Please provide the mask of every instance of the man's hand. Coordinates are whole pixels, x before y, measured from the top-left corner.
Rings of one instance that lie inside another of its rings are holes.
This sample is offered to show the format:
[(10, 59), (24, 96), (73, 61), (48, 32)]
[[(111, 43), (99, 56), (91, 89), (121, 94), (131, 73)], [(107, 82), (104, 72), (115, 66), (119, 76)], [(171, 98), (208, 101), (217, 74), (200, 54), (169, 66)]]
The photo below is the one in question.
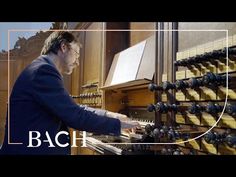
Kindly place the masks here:
[(140, 127), (140, 125), (137, 121), (133, 121), (125, 115), (121, 114), (108, 111), (106, 112), (106, 116), (113, 118), (119, 119), (121, 123), (121, 129), (126, 130), (124, 131), (129, 131), (129, 129), (132, 133), (137, 127)]
[(120, 120), (124, 120), (129, 119), (126, 115), (113, 112), (109, 111), (106, 111), (106, 116), (113, 118), (119, 119)]
[(135, 134), (136, 130), (136, 129), (140, 127), (140, 124), (138, 122), (129, 120), (128, 121), (120, 120), (121, 124), (121, 134), (124, 135), (128, 136), (129, 137), (134, 134)]
[(121, 124), (121, 129), (134, 129), (138, 127), (140, 127), (140, 125), (137, 121), (125, 120), (120, 120)]

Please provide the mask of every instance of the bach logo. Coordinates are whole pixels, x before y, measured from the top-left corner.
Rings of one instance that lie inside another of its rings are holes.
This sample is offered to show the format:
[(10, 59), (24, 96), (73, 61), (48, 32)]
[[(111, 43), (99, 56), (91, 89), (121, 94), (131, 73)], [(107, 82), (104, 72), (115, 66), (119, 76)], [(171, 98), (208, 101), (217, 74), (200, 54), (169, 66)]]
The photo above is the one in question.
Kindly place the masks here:
[[(47, 130), (45, 133), (46, 137), (46, 139), (40, 139), (41, 137), (41, 133), (38, 131), (29, 131), (29, 143), (27, 147), (34, 148), (40, 147), (42, 143), (48, 143), (48, 147), (55, 147), (55, 144), (53, 144), (52, 139), (49, 134)], [(72, 143), (71, 147), (78, 147), (76, 143), (77, 140), (82, 140), (82, 146), (80, 147), (87, 147), (86, 144), (86, 133), (87, 132), (83, 131), (83, 137), (81, 138), (76, 137), (76, 131), (73, 131), (72, 138)], [(63, 144), (59, 142), (59, 137), (63, 135), (68, 137), (70, 136), (68, 132), (64, 131), (61, 131), (57, 133), (55, 137), (53, 137), (57, 146), (61, 147), (65, 147), (69, 146), (69, 143), (67, 143)]]

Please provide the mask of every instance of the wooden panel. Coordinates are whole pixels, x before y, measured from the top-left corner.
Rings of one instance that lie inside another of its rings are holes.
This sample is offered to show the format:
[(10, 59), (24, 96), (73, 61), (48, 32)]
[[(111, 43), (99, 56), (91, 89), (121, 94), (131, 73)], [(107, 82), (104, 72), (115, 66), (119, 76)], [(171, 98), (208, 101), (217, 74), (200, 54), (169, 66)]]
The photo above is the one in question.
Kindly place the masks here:
[(82, 147), (78, 153), (78, 155), (99, 155), (99, 153), (98, 153), (94, 150), (90, 148)]
[(200, 150), (200, 144), (201, 144), (200, 140), (192, 140), (186, 143), (186, 147), (189, 147), (195, 149)]
[(3, 124), (2, 120), (5, 119), (7, 118), (1, 118), (0, 116), (0, 145), (3, 144), (5, 131), (5, 120)]
[(193, 89), (187, 89), (185, 93), (186, 99), (186, 101), (200, 100), (200, 92), (201, 94), (200, 90), (196, 89), (195, 90)]
[[(224, 62), (218, 61), (218, 65), (217, 70), (218, 73), (223, 73), (227, 72), (227, 67), (226, 62)], [(236, 71), (236, 62), (234, 58), (234, 60), (230, 59), (228, 59), (228, 72)]]
[[(219, 87), (219, 89), (217, 91), (217, 100), (225, 100), (226, 96), (226, 94), (227, 88), (223, 87)], [(234, 87), (234, 89), (228, 88), (228, 99), (236, 99), (236, 92)]]
[[(226, 47), (226, 31), (208, 31), (216, 29), (229, 30), (229, 37), (228, 46), (234, 46), (235, 44), (234, 37), (236, 33), (236, 23), (178, 23), (178, 30), (209, 30), (207, 31), (178, 31), (178, 53), (176, 54), (177, 60), (185, 59), (216, 50), (220, 50)], [(217, 87), (208, 85), (207, 87), (202, 87), (195, 89), (186, 89), (186, 101), (192, 102), (197, 101), (201, 101), (200, 105), (206, 106), (209, 101), (223, 101), (221, 102), (215, 102), (222, 105), (226, 98), (226, 88), (222, 86)], [(172, 74), (176, 74), (176, 79), (181, 79), (182, 77), (180, 73), (186, 71), (186, 78), (197, 77), (205, 75), (207, 72), (220, 73), (226, 73), (226, 62), (222, 60), (218, 61), (216, 57), (216, 61), (212, 60), (209, 62), (197, 63), (197, 65), (185, 66), (181, 66), (175, 67), (178, 71)], [(176, 122), (184, 124), (193, 124), (198, 130), (202, 129), (206, 129), (214, 125), (219, 118), (221, 112), (215, 115), (203, 111), (200, 115), (188, 114), (186, 115), (185, 120), (178, 114), (176, 114)], [(217, 145), (209, 144), (202, 138), (192, 143), (186, 143), (187, 147), (199, 150), (205, 153), (209, 153), (221, 155), (231, 155), (235, 154), (235, 147), (234, 149), (224, 144)], [(234, 134), (236, 123), (236, 118), (224, 113), (218, 124), (216, 126), (213, 131), (222, 134), (228, 129)], [(229, 70), (232, 78), (229, 84), (228, 93), (228, 100), (235, 100), (236, 97), (233, 74), (236, 64), (234, 57), (230, 55), (229, 64)], [(183, 95), (180, 91), (176, 91), (176, 99), (182, 101)]]
[[(179, 45), (179, 51), (180, 51), (202, 44), (219, 39), (226, 37), (226, 32), (224, 31), (212, 31), (214, 32), (208, 31), (181, 31), (183, 32), (179, 32), (179, 42), (178, 47)], [(179, 23), (179, 29), (182, 30), (208, 30), (210, 29), (215, 30), (219, 29), (224, 30), (229, 30), (229, 36), (236, 33), (236, 23)]]
[(6, 116), (7, 104), (7, 98), (8, 94), (7, 91), (0, 91), (0, 117), (5, 117)]
[(201, 100), (216, 100), (217, 98), (217, 94), (216, 90), (208, 88), (204, 88), (206, 87), (202, 88), (201, 93)]
[(193, 114), (187, 114), (186, 117), (186, 123), (189, 124), (200, 125), (200, 116), (197, 116)]
[(177, 71), (176, 74), (176, 80), (179, 80), (187, 78), (186, 77), (186, 71), (184, 70), (182, 71)]
[(176, 139), (176, 144), (177, 142), (179, 146), (181, 146), (185, 147), (185, 143), (179, 143), (185, 141), (182, 139), (178, 139), (177, 141)]
[(217, 68), (216, 65), (212, 64), (208, 62), (204, 63), (206, 64), (201, 64), (201, 74), (202, 76), (206, 74), (207, 72), (211, 72), (216, 73), (217, 72)]
[[(115, 55), (116, 54), (128, 48), (129, 46), (129, 32), (123, 31), (107, 31), (105, 34), (105, 46), (104, 53), (105, 51), (103, 71), (104, 80), (102, 84), (102, 87), (107, 77), (109, 72)], [(123, 97), (124, 99), (125, 94), (120, 91), (109, 91), (109, 90), (103, 92), (103, 98), (102, 102), (103, 102), (102, 108), (106, 109), (107, 110), (117, 112), (125, 107), (122, 103)], [(110, 29), (116, 29), (114, 30), (121, 29), (129, 29), (129, 23), (125, 23), (109, 22), (104, 24), (107, 26), (105, 28), (109, 30)]]
[(10, 89), (11, 89), (15, 81), (17, 76), (16, 69), (17, 64), (15, 60), (11, 61), (10, 62), (10, 68), (9, 72), (10, 76), (9, 81), (8, 81), (8, 61), (6, 60), (2, 61), (0, 61), (0, 90), (7, 90), (8, 88), (8, 82), (9, 82), (10, 86), (9, 84)]
[(201, 125), (209, 126), (213, 126), (216, 122), (219, 117), (215, 117), (210, 114), (206, 113), (202, 113)]
[(175, 96), (176, 100), (179, 101), (185, 101), (186, 97), (185, 99), (185, 91), (176, 91)]
[(127, 92), (128, 96), (128, 105), (131, 106), (142, 106), (146, 107), (148, 104), (153, 103), (154, 103), (154, 94), (147, 89), (141, 89), (139, 90), (135, 90)]
[(116, 54), (114, 57), (112, 64), (110, 68), (109, 74), (107, 76), (104, 86), (105, 86), (111, 83), (112, 81), (112, 77), (113, 79), (114, 72), (112, 73), (111, 71), (115, 71), (115, 67), (116, 67), (119, 56), (119, 54)]
[[(169, 31), (165, 31), (163, 32), (164, 34), (164, 56), (163, 60), (164, 60), (163, 62), (164, 66), (163, 70), (163, 74), (167, 74), (168, 75), (168, 69), (169, 71), (168, 66), (169, 68), (168, 63), (169, 57), (168, 59), (169, 55)], [(168, 30), (169, 28), (169, 27), (168, 23), (164, 23), (164, 29)], [(169, 81), (168, 77), (171, 77), (169, 76), (167, 76), (167, 81), (168, 79)]]
[(181, 124), (185, 124), (185, 115), (181, 114), (177, 113), (179, 114), (176, 114), (176, 122)]
[(168, 81), (167, 80), (167, 74), (162, 74), (162, 82)]
[(186, 72), (186, 78), (197, 77), (201, 75), (201, 73), (199, 69), (199, 68), (194, 67), (190, 69), (187, 69)]
[[(82, 45), (82, 48), (80, 50), (80, 61), (79, 61), (80, 63), (78, 69), (77, 67), (73, 75), (72, 76), (72, 93), (74, 94), (78, 94), (78, 95), (83, 93), (84, 91), (82, 87), (84, 84), (83, 85), (84, 73), (84, 67), (85, 51), (85, 37), (86, 32), (84, 31), (78, 34), (80, 35), (78, 36), (79, 40)], [(77, 100), (80, 104), (82, 102), (81, 99), (77, 99)]]
[(167, 102), (167, 95), (164, 91), (161, 95), (161, 101), (163, 102)]
[[(130, 46), (132, 46), (146, 39), (155, 33), (154, 31), (130, 31)], [(139, 22), (131, 22), (130, 25), (130, 30), (155, 30), (155, 23), (141, 22), (143, 23)]]
[(8, 81), (8, 72), (7, 61), (0, 61), (0, 90), (7, 90), (8, 86), (7, 87)]
[[(15, 69), (15, 74), (14, 78), (10, 78), (13, 80), (11, 80), (12, 86), (14, 84), (17, 78), (23, 70), (25, 68), (24, 61), (25, 60), (20, 59), (22, 60), (16, 60), (15, 63), (14, 71)], [(14, 68), (9, 68), (12, 69)]]
[(71, 77), (72, 82), (71, 83), (71, 93), (74, 95), (78, 95), (79, 93), (79, 85), (80, 87), (79, 83), (80, 79), (79, 81), (79, 75), (80, 77), (79, 72), (79, 68), (75, 68), (73, 73)]
[(167, 114), (161, 114), (161, 121), (163, 122), (167, 122)]
[(104, 109), (115, 112), (117, 112), (124, 108), (124, 104), (122, 104), (122, 101), (125, 96), (125, 94), (121, 92), (105, 91), (105, 104)]
[[(111, 31), (107, 31), (105, 35), (105, 52), (104, 71), (104, 78), (106, 78), (110, 69), (115, 53), (116, 54), (129, 47), (129, 32), (123, 31), (114, 31), (116, 32)], [(106, 29), (128, 29), (129, 27), (129, 23), (108, 22), (110, 23), (106, 23)]]
[[(86, 32), (85, 47), (85, 51), (84, 66), (84, 70), (83, 85), (88, 84), (99, 81), (100, 73), (100, 65), (101, 57), (102, 37), (102, 32), (100, 31), (88, 31)], [(92, 23), (90, 27), (87, 29), (102, 29), (102, 23)]]
[(219, 122), (219, 125), (223, 127), (231, 128), (236, 129), (236, 118), (231, 116), (227, 114), (223, 114), (223, 115)]
[(205, 151), (209, 152), (213, 154), (217, 154), (217, 149), (216, 145), (210, 144), (209, 144), (203, 139), (202, 138), (201, 148), (204, 152)]
[(8, 95), (7, 91), (0, 91), (0, 145), (2, 141), (3, 142), (4, 135), (5, 123), (6, 119), (7, 107), (7, 95)]
[(151, 81), (150, 80), (142, 79), (143, 80), (138, 80), (127, 82), (120, 84), (109, 86), (106, 87), (106, 86), (99, 88), (102, 90), (133, 90), (135, 88), (145, 88), (149, 87), (146, 85), (150, 84)]
[(228, 146), (229, 145), (222, 144), (220, 146), (219, 144), (218, 150), (218, 154), (221, 155), (236, 155), (236, 149)]

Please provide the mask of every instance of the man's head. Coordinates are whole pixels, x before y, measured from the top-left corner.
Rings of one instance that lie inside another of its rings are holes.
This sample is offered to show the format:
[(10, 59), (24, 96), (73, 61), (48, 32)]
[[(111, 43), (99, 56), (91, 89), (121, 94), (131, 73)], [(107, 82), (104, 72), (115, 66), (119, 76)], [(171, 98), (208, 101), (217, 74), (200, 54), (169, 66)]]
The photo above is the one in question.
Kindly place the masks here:
[(72, 33), (65, 31), (56, 31), (51, 34), (45, 41), (43, 48), (41, 52), (42, 55), (48, 55), (52, 54), (56, 55), (58, 59), (60, 64), (60, 68), (63, 74), (71, 74), (73, 70), (79, 63), (80, 48), (81, 44), (76, 39)]

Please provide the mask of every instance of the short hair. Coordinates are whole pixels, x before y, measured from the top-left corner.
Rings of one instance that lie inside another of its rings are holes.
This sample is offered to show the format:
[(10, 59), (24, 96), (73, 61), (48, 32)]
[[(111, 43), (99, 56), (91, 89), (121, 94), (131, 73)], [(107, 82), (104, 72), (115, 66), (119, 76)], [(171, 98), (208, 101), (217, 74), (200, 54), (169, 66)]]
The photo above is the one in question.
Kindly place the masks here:
[[(73, 42), (78, 42), (72, 33), (65, 31), (55, 31), (45, 40), (44, 45), (41, 52), (41, 55), (45, 55), (51, 53), (49, 52), (54, 52), (52, 53), (57, 54), (59, 49), (62, 42), (66, 42), (64, 43), (69, 44)], [(80, 47), (80, 44), (79, 45)]]

